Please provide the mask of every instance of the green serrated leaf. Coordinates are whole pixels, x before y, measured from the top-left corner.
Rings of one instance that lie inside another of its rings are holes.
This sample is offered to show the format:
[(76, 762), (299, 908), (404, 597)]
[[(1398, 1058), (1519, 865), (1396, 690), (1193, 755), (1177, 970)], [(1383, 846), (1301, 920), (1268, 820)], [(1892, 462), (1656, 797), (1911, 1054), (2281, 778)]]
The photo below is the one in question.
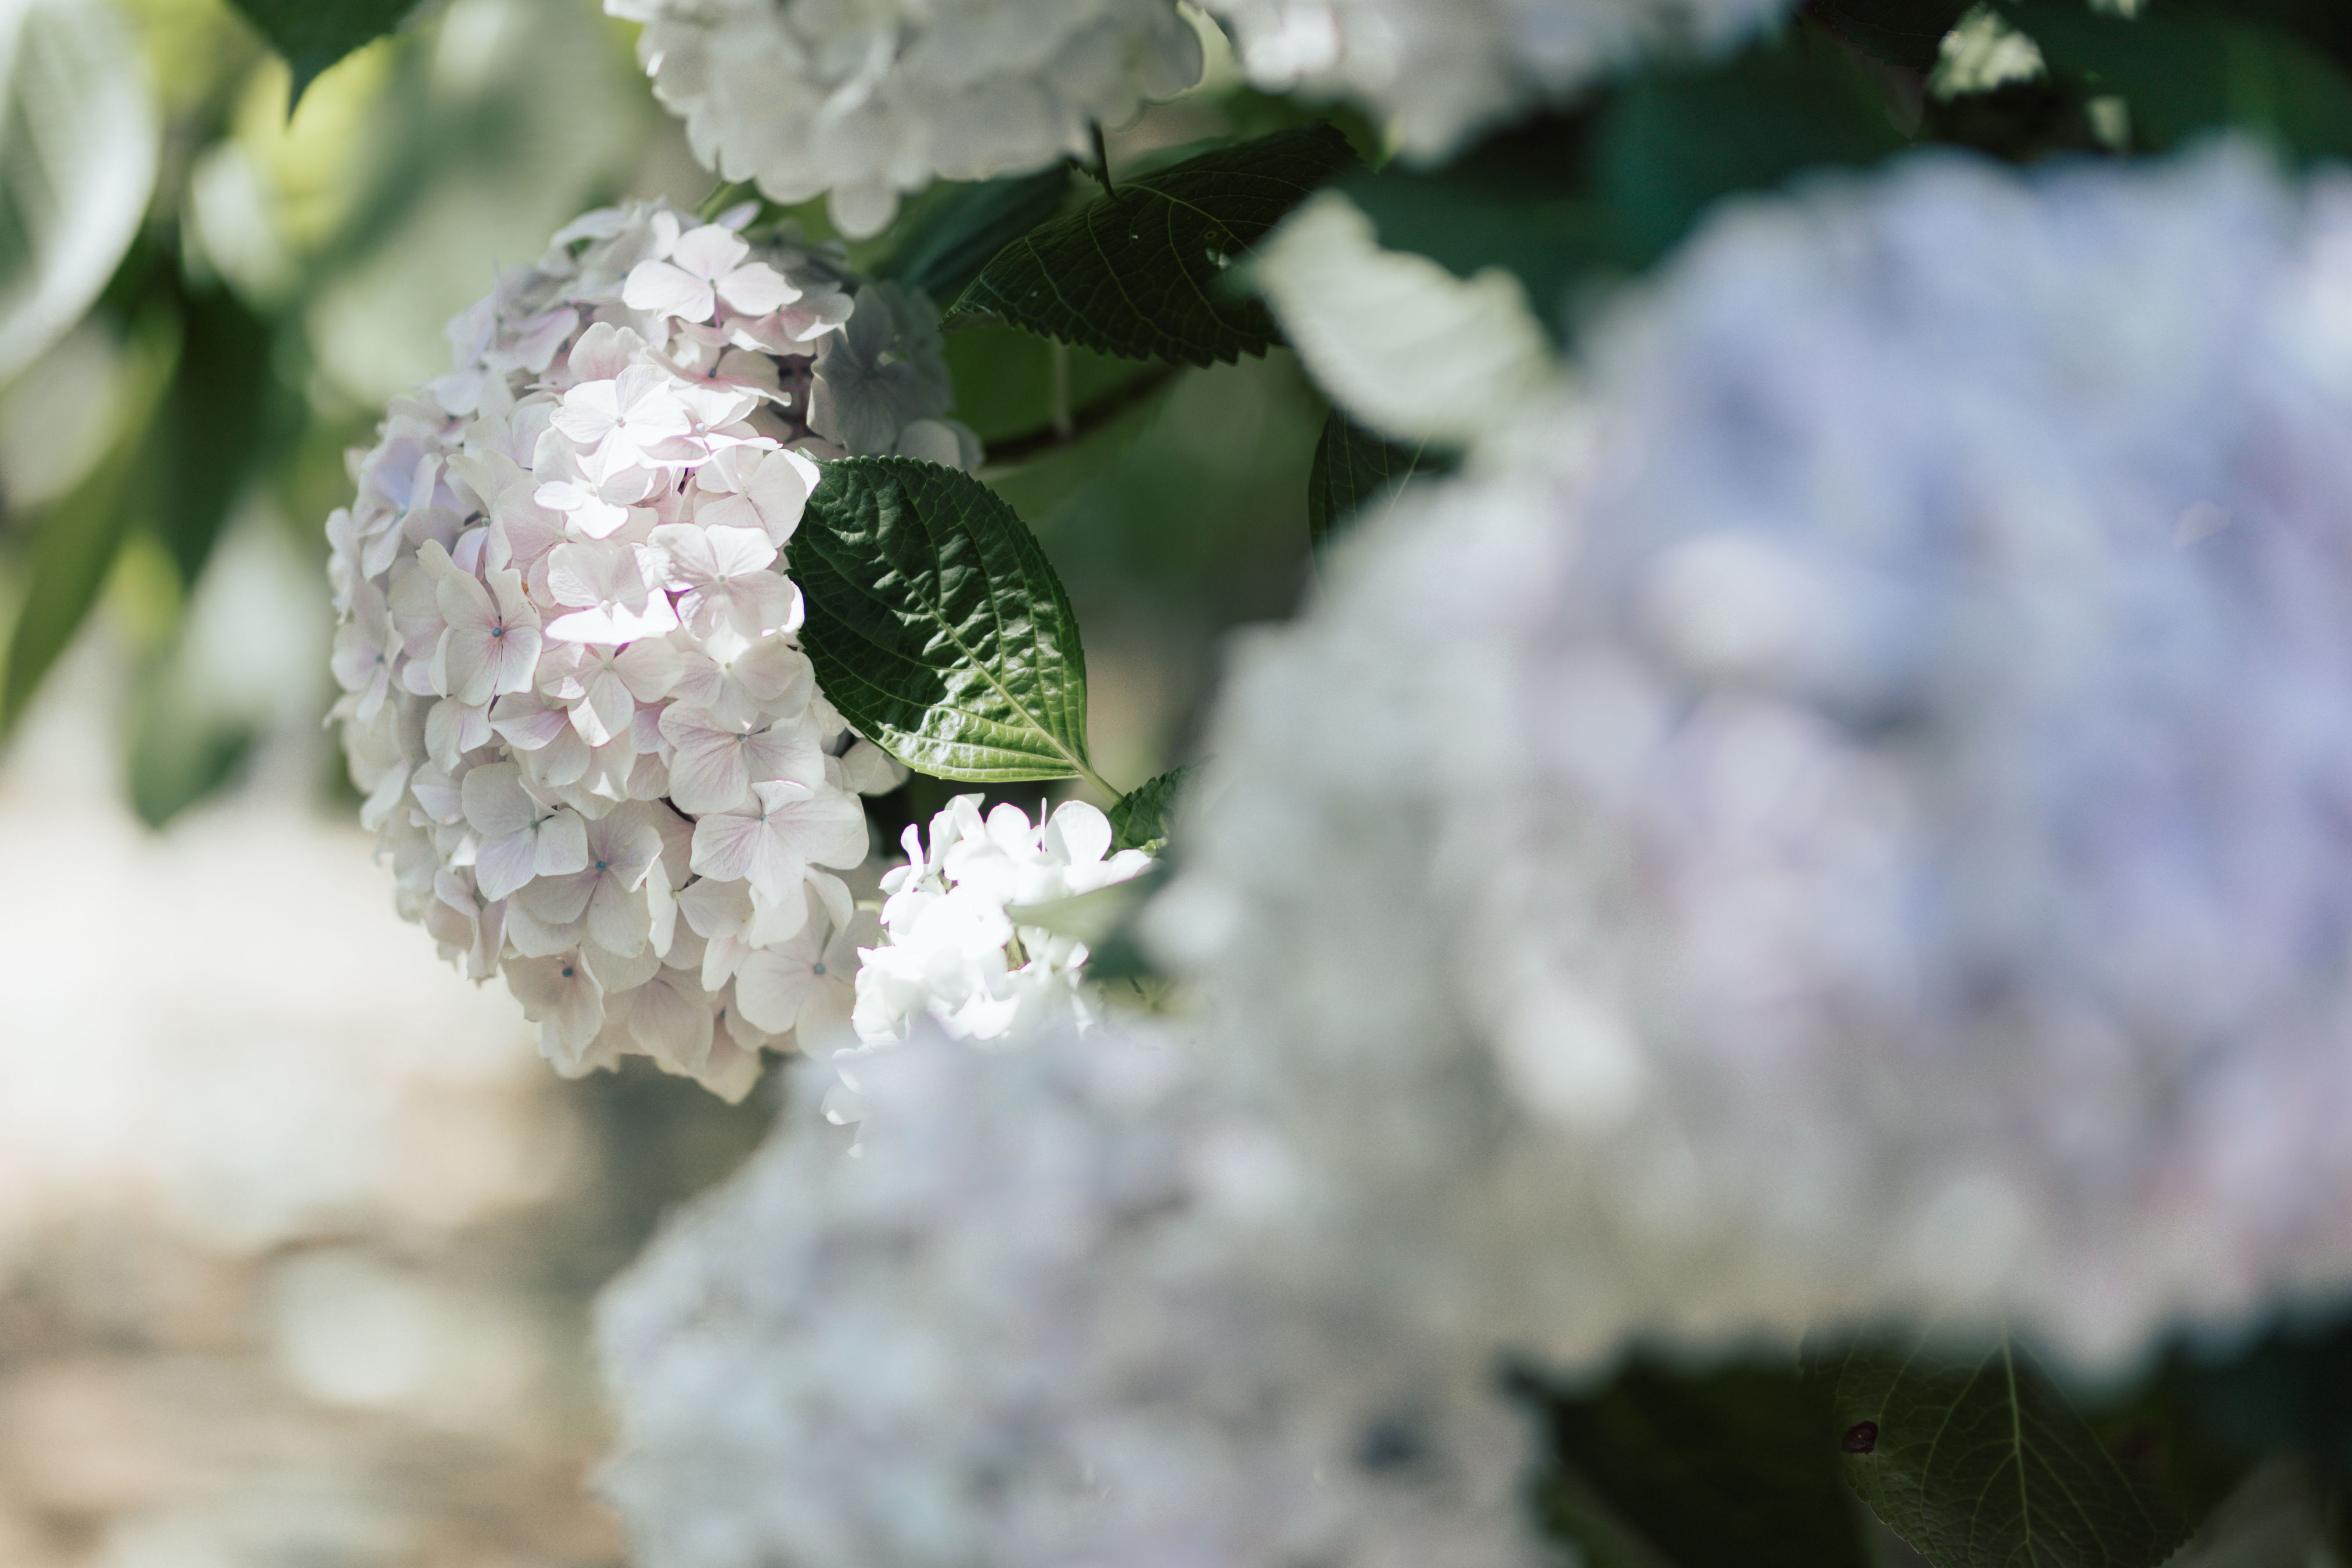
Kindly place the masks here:
[(789, 547), (790, 565), (808, 605), (801, 639), (827, 696), (857, 731), (913, 769), (942, 778), (986, 784), (1093, 775), (1086, 747), (1086, 672), (1076, 622), (1058, 577), (1027, 527), (992, 490), (957, 469), (903, 458), (850, 458), (829, 463)]
[(1974, 0), (1811, 0), (1810, 10), (1842, 37), (1867, 53), (1898, 66), (1923, 70), (1936, 64), (1943, 37), (1969, 8)]
[(143, 511), (145, 484), (154, 466), (146, 458), (156, 415), (180, 350), (179, 321), (169, 309), (152, 306), (133, 324), (117, 439), (86, 479), (42, 515), (33, 534), (25, 597), (9, 637), (5, 671), (0, 671), (0, 738), (13, 731), (49, 669), (94, 605), (120, 549)]
[(1003, 248), (959, 298), (951, 313), (992, 314), (1034, 332), (1129, 358), (1159, 359), (1201, 365), (1264, 353), (1280, 340), (1264, 304), (1232, 285), (1231, 271), (1254, 244), (1314, 190), (1357, 163), (1344, 135), (1322, 123), (1212, 151), (1120, 184), (1117, 192), (1041, 226)]
[(1108, 813), (1114, 833), (1114, 849), (1139, 848), (1156, 854), (1167, 840), (1172, 813), (1192, 770), (1187, 765), (1156, 776), (1118, 800)]
[(230, 0), (288, 62), (292, 76), (289, 117), (311, 81), (351, 52), (394, 30), (417, 5), (420, 0)]
[(1846, 1478), (1874, 1512), (1937, 1568), (2155, 1568), (2188, 1533), (2173, 1506), (2100, 1444), (2092, 1427), (2065, 1401), (2021, 1346), (2006, 1340), (1983, 1356), (1956, 1360), (1922, 1344), (1906, 1354), (1873, 1350), (1850, 1354), (1838, 1373), (1834, 1404)]
[(936, 300), (954, 300), (1003, 247), (1055, 216), (1068, 196), (1072, 175), (1066, 164), (1057, 163), (1035, 174), (957, 185), (925, 208), (887, 261), (874, 269), (877, 276), (893, 279)]
[(1619, 1563), (1706, 1568), (1738, 1563), (1745, 1568), (1866, 1568), (1867, 1553), (1838, 1469), (1828, 1391), (1789, 1368), (1743, 1364), (1696, 1373), (1637, 1360), (1602, 1389), (1578, 1397), (1551, 1393), (1543, 1398), (1558, 1472), (1546, 1478), (1545, 1503), (1554, 1527), (1577, 1543), (1595, 1567)]
[(1307, 493), (1307, 521), (1311, 542), (1318, 549), (1367, 502), (1417, 472), (1443, 472), (1454, 467), (1452, 454), (1434, 452), (1425, 444), (1412, 448), (1391, 444), (1353, 424), (1336, 408), (1327, 418), (1313, 458)]

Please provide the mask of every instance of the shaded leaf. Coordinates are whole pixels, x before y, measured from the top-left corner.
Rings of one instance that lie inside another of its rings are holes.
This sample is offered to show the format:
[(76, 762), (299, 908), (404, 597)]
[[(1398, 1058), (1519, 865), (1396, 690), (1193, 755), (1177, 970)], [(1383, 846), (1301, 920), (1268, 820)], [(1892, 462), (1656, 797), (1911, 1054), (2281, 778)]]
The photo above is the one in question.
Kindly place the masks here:
[(1637, 1360), (1603, 1388), (1580, 1397), (1539, 1390), (1557, 1467), (1545, 1476), (1541, 1497), (1550, 1524), (1575, 1542), (1594, 1568), (1742, 1564), (1748, 1568), (1865, 1568), (1869, 1559), (1838, 1467), (1828, 1391), (1790, 1368), (1740, 1365), (1694, 1374)]
[(1865, 52), (1890, 63), (1922, 71), (1937, 63), (1941, 40), (1975, 0), (1811, 0), (1810, 10), (1844, 38)]
[(1187, 765), (1159, 775), (1123, 796), (1107, 814), (1114, 830), (1114, 849), (1139, 848), (1156, 854), (1168, 838), (1172, 814), (1192, 771)]
[(2165, 151), (2215, 127), (2232, 127), (2265, 136), (2288, 153), (2303, 159), (2352, 156), (2352, 79), (2328, 57), (2294, 34), (2210, 8), (2181, 5), (2154, 5), (2134, 19), (2097, 14), (2065, 0), (2004, 0), (2011, 17), (2039, 44), (2053, 72), (2123, 98), (2128, 107), (2133, 142), (2144, 150)]
[(1714, 71), (1666, 70), (1636, 78), (1609, 104), (1594, 132), (1592, 166), (1596, 184), (1634, 258), (1644, 263), (1672, 248), (1716, 201), (1738, 192), (1774, 188), (1801, 171), (1826, 165), (1863, 166), (1906, 145), (1886, 116), (1882, 100), (1850, 57), (1801, 29), (1793, 29), (1779, 43), (1752, 50)]
[(289, 116), (311, 81), (351, 52), (394, 30), (417, 5), (420, 0), (230, 0), (289, 64), (292, 79), (289, 107)]
[(1092, 775), (1086, 745), (1086, 678), (1077, 626), (1059, 579), (1026, 526), (991, 489), (960, 470), (904, 458), (846, 458), (828, 464), (789, 548), (791, 568), (807, 600), (807, 621), (800, 636), (824, 691), (853, 726), (909, 767), (941, 778), (986, 783)]
[(0, 106), (0, 382), (11, 378), (60, 338), (91, 306), (139, 231), (156, 175), (158, 131), (135, 42), (110, 6), (81, 0), (32, 0), (0, 11), (0, 61), (6, 72)]
[(48, 670), (93, 606), (121, 546), (142, 511), (144, 481), (152, 471), (146, 455), (153, 423), (178, 353), (178, 324), (169, 310), (152, 307), (133, 327), (118, 438), (88, 476), (39, 519), (31, 545), (24, 598), (9, 638), (5, 671), (0, 671), (0, 737), (12, 732)]
[(1335, 408), (1327, 419), (1315, 452), (1308, 483), (1307, 517), (1310, 539), (1318, 549), (1368, 501), (1417, 472), (1444, 472), (1454, 467), (1452, 454), (1434, 452), (1425, 444), (1411, 448), (1389, 443), (1354, 425)]
[(2171, 1553), (2187, 1531), (2171, 1503), (2101, 1444), (2090, 1425), (2068, 1405), (2021, 1348), (2006, 1341), (1981, 1357), (1956, 1360), (1918, 1346), (1906, 1355), (1872, 1349), (1850, 1354), (1839, 1370), (1833, 1405), (1846, 1478), (1874, 1512), (1937, 1568), (2152, 1568)]
[(259, 466), (277, 395), (270, 326), (225, 289), (192, 292), (184, 299), (183, 349), (162, 427), (168, 479), (158, 521), (162, 535), (185, 585), (194, 585), (233, 506)]
[(1201, 365), (1263, 353), (1280, 340), (1265, 305), (1233, 285), (1232, 270), (1252, 246), (1314, 190), (1357, 162), (1344, 136), (1326, 123), (1211, 151), (1119, 185), (1118, 191), (1033, 231), (1002, 249), (955, 302), (955, 313), (991, 313), (1034, 332), (1129, 358), (1156, 358)]
[(1059, 163), (1035, 174), (956, 185), (940, 199), (925, 207), (887, 261), (874, 269), (877, 276), (892, 279), (940, 300), (955, 300), (1001, 249), (1056, 216), (1068, 195), (1071, 176), (1067, 165)]

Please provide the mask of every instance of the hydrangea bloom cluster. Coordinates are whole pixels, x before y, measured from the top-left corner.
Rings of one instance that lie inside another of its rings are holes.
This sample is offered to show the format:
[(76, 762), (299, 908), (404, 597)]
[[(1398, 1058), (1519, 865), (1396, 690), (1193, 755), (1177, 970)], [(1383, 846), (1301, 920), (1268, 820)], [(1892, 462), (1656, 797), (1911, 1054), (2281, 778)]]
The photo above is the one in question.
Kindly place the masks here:
[(1271, 91), (1296, 88), (1356, 98), (1391, 119), (1408, 155), (1435, 158), (1452, 151), (1471, 132), (1546, 99), (1561, 97), (1648, 52), (1671, 47), (1717, 49), (1738, 42), (1795, 9), (1790, 0), (1458, 0), (1441, 5), (1423, 0), (1207, 0), (1207, 8), (1230, 24), (1243, 64), (1255, 82)]
[(826, 193), (835, 226), (855, 237), (877, 233), (895, 216), (899, 195), (938, 178), (975, 179), (1035, 168), (1090, 147), (1090, 126), (1130, 121), (1147, 99), (1171, 97), (1194, 84), (1203, 64), (1199, 37), (1171, 0), (880, 0), (848, 5), (831, 0), (605, 0), (609, 14), (645, 23), (638, 50), (662, 102), (683, 119), (695, 154), (728, 180), (753, 180), (772, 200), (793, 205)]
[(868, 1053), (861, 1079), (868, 1111), (856, 1159), (814, 1114), (797, 1111), (734, 1179), (678, 1216), (600, 1300), (600, 1342), (624, 1430), (621, 1453), (604, 1478), (646, 1568), (1013, 1568), (1087, 1563), (1501, 1567), (1534, 1562), (1516, 1505), (1528, 1435), (1489, 1386), (1483, 1365), (1391, 1334), (1374, 1306), (1285, 1295), (1274, 1258), (1286, 1185), (1282, 1151), (1263, 1131), (1221, 1110), (1179, 1050), (1150, 1036), (1055, 1030), (988, 1051), (923, 1031), (909, 1045)]
[[(2291, 188), (2242, 147), (2166, 165), (2011, 173), (1947, 156), (1734, 211), (1593, 336), (1583, 399), (1533, 418), (1486, 468), (1356, 542), (1340, 588), (1303, 622), (1250, 648), (1212, 740), (1223, 781), (1154, 928), (1225, 993), (1231, 1073), (1255, 1077), (1295, 1135), (1394, 1247), (1400, 1291), (1440, 1278), (1431, 1310), (1484, 1310), (1502, 1339), (1585, 1366), (1642, 1332), (1712, 1342), (1904, 1312), (2029, 1326), (2078, 1366), (2113, 1368), (2172, 1322), (2221, 1323), (2352, 1276), (2352, 181)], [(1443, 756), (1392, 739), (1444, 731)]]
[(1002, 803), (982, 818), (978, 795), (958, 795), (932, 822), (928, 849), (912, 824), (902, 837), (908, 863), (884, 874), (881, 923), (888, 943), (862, 950), (854, 1020), (858, 1037), (869, 1044), (906, 1038), (913, 1021), (927, 1016), (950, 1037), (989, 1040), (1056, 1018), (1089, 1026), (1097, 1012), (1080, 973), (1090, 953), (1084, 941), (1017, 918), (1024, 908), (1046, 905), (1131, 879), (1153, 863), (1141, 849), (1112, 851), (1113, 829), (1102, 812), (1084, 802), (1065, 802), (1034, 826), (1018, 806)]
[(343, 746), (398, 879), (400, 905), (478, 980), (503, 973), (559, 1069), (573, 1075), (640, 1051), (734, 1098), (758, 1076), (760, 1050), (850, 1013), (851, 900), (839, 876), (868, 852), (860, 794), (896, 784), (898, 765), (852, 734), (821, 694), (795, 639), (803, 602), (781, 559), (824, 458), (883, 450), (968, 463), (977, 444), (953, 423), (929, 305), (883, 284), (860, 285), (825, 256), (645, 204), (589, 214), (450, 327), (455, 370), (394, 405), (373, 449), (352, 455), (357, 500), (329, 520)]

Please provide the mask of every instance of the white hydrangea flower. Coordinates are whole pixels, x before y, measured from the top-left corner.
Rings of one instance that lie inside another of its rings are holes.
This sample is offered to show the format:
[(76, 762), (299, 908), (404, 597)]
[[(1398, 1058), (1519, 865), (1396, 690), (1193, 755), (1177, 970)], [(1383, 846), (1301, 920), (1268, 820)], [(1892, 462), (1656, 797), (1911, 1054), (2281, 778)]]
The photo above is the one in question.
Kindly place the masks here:
[[(373, 448), (352, 456), (357, 500), (328, 521), (343, 746), (398, 879), (400, 906), (478, 981), (503, 972), (558, 1068), (575, 1075), (641, 1052), (735, 1099), (758, 1077), (761, 1052), (846, 1023), (856, 944), (871, 937), (838, 873), (864, 861), (868, 837), (857, 795), (893, 788), (904, 772), (850, 731), (819, 690), (795, 637), (803, 609), (782, 557), (824, 462), (849, 450), (824, 409), (856, 407), (855, 449), (977, 461), (977, 441), (955, 423), (929, 307), (889, 286), (860, 285), (832, 257), (641, 203), (589, 214), (450, 326), (454, 371), (394, 405)], [(827, 381), (845, 327), (864, 357), (852, 385)], [(887, 396), (869, 389), (871, 365), (887, 367)]]
[(1295, 88), (1355, 98), (1391, 120), (1402, 152), (1416, 158), (1442, 157), (1475, 131), (1549, 99), (1556, 100), (1650, 52), (1678, 49), (1723, 50), (1775, 23), (1794, 9), (1794, 0), (1203, 0), (1205, 8), (1228, 24), (1244, 67), (1256, 85), (1276, 92)]
[(1023, 1568), (1081, 1564), (1501, 1568), (1537, 1562), (1517, 1507), (1530, 1434), (1496, 1392), (1485, 1357), (1394, 1333), (1374, 1302), (1326, 1300), (1291, 1286), (1281, 1263), (1286, 1161), (1265, 1131), (1219, 1108), (1180, 1050), (1152, 1035), (1056, 1030), (995, 1052), (925, 1035), (870, 1057), (862, 1079), (870, 1109), (856, 1157), (809, 1109), (795, 1110), (739, 1174), (677, 1217), (599, 1301), (599, 1337), (623, 1439), (602, 1486), (624, 1514), (643, 1568)]
[(938, 178), (976, 179), (1038, 168), (1064, 155), (1087, 153), (1092, 124), (1125, 125), (1149, 100), (1173, 97), (1198, 80), (1203, 60), (1198, 34), (1168, 0), (604, 0), (607, 13), (645, 24), (637, 48), (662, 103), (683, 119), (695, 154), (730, 181), (753, 180), (769, 198), (790, 205), (826, 193), (835, 225), (854, 238), (877, 233), (893, 218), (900, 196)]
[(1131, 879), (1155, 863), (1141, 849), (1112, 850), (1113, 828), (1102, 812), (1083, 802), (1066, 801), (1034, 825), (1017, 806), (1002, 803), (982, 818), (978, 794), (957, 796), (933, 819), (928, 849), (915, 826), (902, 836), (908, 863), (884, 874), (881, 927), (887, 942), (861, 949), (853, 1022), (859, 1038), (869, 1045), (904, 1039), (915, 1020), (928, 1017), (951, 1037), (989, 1040), (1059, 1017), (1087, 1027), (1098, 1017), (1099, 1007), (1081, 975), (1090, 951), (1078, 938), (1017, 920), (1023, 907), (1045, 905)]
[(2170, 1324), (2232, 1321), (2352, 1277), (2352, 181), (2331, 175), (2295, 190), (2242, 147), (2166, 166), (2077, 166), (2022, 175), (1944, 155), (1730, 212), (1591, 339), (1585, 399), (1531, 419), (1479, 473), (1358, 539), (1329, 600), (1246, 649), (1212, 741), (1211, 797), (1152, 931), (1223, 992), (1234, 1074), (1252, 1077), (1382, 1239), (1399, 1292), (1492, 1314), (1499, 1338), (1587, 1367), (1639, 1334), (1707, 1344), (1923, 1312), (1980, 1327), (2006, 1314), (2081, 1367), (2112, 1371)]

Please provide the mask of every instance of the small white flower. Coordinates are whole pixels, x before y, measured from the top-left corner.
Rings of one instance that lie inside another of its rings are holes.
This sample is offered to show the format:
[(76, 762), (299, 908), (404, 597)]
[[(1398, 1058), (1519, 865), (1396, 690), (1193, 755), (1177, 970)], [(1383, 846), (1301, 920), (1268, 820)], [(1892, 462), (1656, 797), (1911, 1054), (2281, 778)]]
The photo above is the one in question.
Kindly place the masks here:
[(588, 864), (586, 826), (575, 811), (549, 806), (528, 794), (514, 764), (488, 764), (469, 770), (461, 786), (465, 819), (482, 840), (477, 858), (477, 874), (484, 898), (501, 900), (534, 878), (563, 875), (583, 870)]
[(744, 881), (771, 902), (782, 903), (804, 880), (809, 864), (845, 868), (857, 865), (866, 856), (866, 839), (864, 816), (855, 798), (823, 785), (815, 788), (786, 778), (751, 784), (751, 799), (735, 810), (704, 814), (694, 826), (690, 868), (698, 874), (727, 881)]
[(754, 317), (766, 315), (800, 298), (800, 291), (765, 262), (746, 261), (750, 245), (731, 231), (714, 223), (683, 234), (666, 259), (647, 259), (631, 270), (623, 290), (623, 301), (630, 308), (697, 323), (710, 321), (720, 303), (739, 314)]
[(680, 593), (676, 606), (688, 626), (705, 637), (722, 625), (746, 638), (756, 638), (772, 630), (796, 630), (802, 617), (802, 601), (796, 587), (778, 574), (765, 569), (778, 559), (779, 549), (761, 529), (705, 526), (696, 523), (662, 525), (653, 530), (651, 542), (664, 560), (663, 587)]

